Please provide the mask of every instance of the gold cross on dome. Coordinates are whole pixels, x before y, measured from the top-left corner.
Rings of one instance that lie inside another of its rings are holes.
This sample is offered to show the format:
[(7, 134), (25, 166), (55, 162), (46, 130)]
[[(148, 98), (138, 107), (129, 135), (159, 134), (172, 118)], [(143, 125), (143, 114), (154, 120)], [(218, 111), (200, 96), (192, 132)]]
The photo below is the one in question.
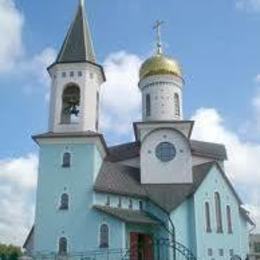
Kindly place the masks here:
[(156, 32), (156, 40), (157, 54), (162, 54), (163, 52), (162, 48), (161, 33), (161, 27), (164, 23), (164, 21), (157, 20), (153, 28)]

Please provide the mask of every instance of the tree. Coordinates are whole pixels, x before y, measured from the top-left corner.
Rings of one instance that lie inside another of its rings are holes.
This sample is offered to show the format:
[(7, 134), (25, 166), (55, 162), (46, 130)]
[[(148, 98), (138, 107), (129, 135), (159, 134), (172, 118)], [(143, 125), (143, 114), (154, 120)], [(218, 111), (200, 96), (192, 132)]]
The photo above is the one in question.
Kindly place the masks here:
[(21, 248), (19, 247), (13, 246), (15, 245), (10, 245), (0, 244), (0, 259), (3, 260), (17, 260), (22, 254)]

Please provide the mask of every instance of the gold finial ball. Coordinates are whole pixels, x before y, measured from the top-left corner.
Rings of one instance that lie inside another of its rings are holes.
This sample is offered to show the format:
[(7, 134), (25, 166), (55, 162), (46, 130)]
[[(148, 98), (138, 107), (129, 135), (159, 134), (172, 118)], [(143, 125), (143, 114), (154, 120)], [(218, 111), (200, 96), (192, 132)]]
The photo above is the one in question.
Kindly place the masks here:
[(139, 75), (140, 79), (141, 80), (142, 80), (150, 76), (165, 75), (173, 75), (182, 78), (182, 71), (180, 66), (177, 61), (173, 59), (162, 54), (156, 54), (150, 58), (145, 61), (141, 67)]

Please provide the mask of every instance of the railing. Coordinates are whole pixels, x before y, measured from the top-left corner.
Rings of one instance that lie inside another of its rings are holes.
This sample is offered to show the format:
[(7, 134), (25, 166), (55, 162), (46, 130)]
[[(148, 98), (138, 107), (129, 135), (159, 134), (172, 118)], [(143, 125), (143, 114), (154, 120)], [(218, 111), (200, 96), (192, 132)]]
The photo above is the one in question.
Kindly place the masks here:
[(180, 243), (176, 242), (171, 242), (166, 239), (160, 239), (153, 243), (139, 245), (131, 245), (131, 248), (123, 249), (101, 249), (89, 251), (78, 253), (70, 253), (62, 255), (55, 253), (45, 253), (43, 252), (30, 256), (32, 260), (196, 260), (196, 257), (192, 254), (190, 250)]

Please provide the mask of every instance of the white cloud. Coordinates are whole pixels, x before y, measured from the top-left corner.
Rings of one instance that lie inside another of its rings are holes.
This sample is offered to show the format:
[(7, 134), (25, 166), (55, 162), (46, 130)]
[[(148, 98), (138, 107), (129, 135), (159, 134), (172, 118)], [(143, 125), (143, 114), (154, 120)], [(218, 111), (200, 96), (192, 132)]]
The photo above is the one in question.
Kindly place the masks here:
[(23, 30), (25, 18), (21, 12), (16, 7), (14, 0), (0, 0), (0, 70), (0, 74), (3, 73), (11, 78), (16, 77), (25, 79), (25, 89), (31, 91), (35, 85), (48, 86), (50, 84), (46, 69), (54, 60), (57, 52), (52, 48), (46, 48), (32, 57), (28, 57), (26, 54), (26, 48), (23, 42)]
[(47, 72), (47, 67), (53, 63), (56, 57), (56, 50), (50, 47), (43, 49), (40, 53), (35, 55), (31, 60), (27, 60), (20, 64), (21, 71), (27, 71), (28, 74), (31, 73), (35, 76), (36, 80), (37, 80), (43, 85), (49, 86), (50, 81), (49, 83), (50, 78)]
[[(53, 63), (56, 57), (56, 50), (50, 47), (48, 47), (42, 50), (42, 51), (31, 58), (28, 58), (24, 59), (17, 63), (16, 70), (13, 70), (10, 74), (20, 78), (24, 78), (25, 80), (26, 86), (26, 90), (32, 93), (35, 88), (35, 86), (38, 86), (47, 88), (47, 92), (46, 97), (48, 96), (49, 92), (49, 88), (51, 83), (50, 78), (47, 71), (47, 67)], [(46, 89), (43, 90), (46, 91)]]
[(36, 182), (37, 174), (38, 160), (35, 155), (30, 154), (24, 157), (0, 160), (0, 207), (1, 211), (0, 218), (0, 241), (3, 243), (13, 243), (18, 245), (22, 245), (30, 227), (33, 223), (34, 209), (34, 202)]
[(138, 72), (141, 65), (142, 61), (138, 56), (121, 51), (121, 52), (114, 53), (108, 56), (104, 62), (104, 66), (106, 74), (107, 81), (102, 88), (102, 101), (101, 126), (105, 131), (116, 134), (119, 136), (128, 136), (132, 128), (132, 122), (140, 119), (141, 101), (141, 94), (137, 86), (138, 80)]
[(259, 12), (260, 10), (260, 0), (237, 0), (236, 5), (237, 8), (243, 10), (253, 12), (251, 11), (255, 12)]
[(22, 14), (16, 8), (13, 0), (0, 0), (0, 59), (0, 73), (8, 70), (12, 68), (17, 59), (21, 57), (23, 53), (22, 32), (24, 22), (24, 18)]

